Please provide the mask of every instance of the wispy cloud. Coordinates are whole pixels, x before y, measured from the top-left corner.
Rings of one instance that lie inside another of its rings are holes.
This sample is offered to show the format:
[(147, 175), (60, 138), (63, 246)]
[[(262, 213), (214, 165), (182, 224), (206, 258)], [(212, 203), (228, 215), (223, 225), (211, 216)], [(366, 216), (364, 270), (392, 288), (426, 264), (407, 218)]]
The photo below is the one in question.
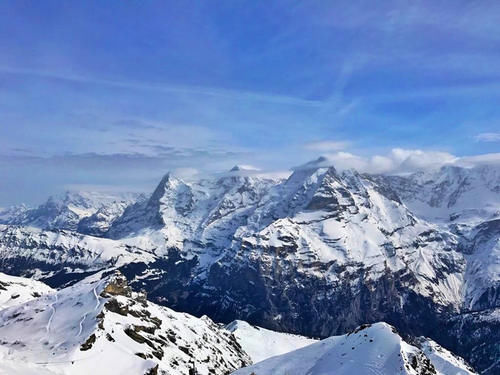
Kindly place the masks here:
[(346, 141), (323, 140), (325, 141), (310, 142), (305, 144), (304, 147), (307, 150), (315, 151), (320, 152), (330, 152), (335, 151), (342, 150), (348, 147), (350, 143)]
[(30, 69), (16, 68), (5, 66), (0, 66), (0, 73), (19, 75), (23, 75), (34, 76), (42, 78), (69, 81), (89, 84), (100, 85), (137, 90), (155, 91), (164, 93), (185, 94), (220, 97), (233, 99), (237, 97), (241, 99), (265, 102), (318, 107), (322, 105), (321, 101), (304, 99), (299, 97), (264, 93), (242, 90), (234, 90), (211, 87), (206, 87), (190, 85), (180, 85), (156, 84), (142, 81), (120, 80), (114, 80), (99, 78), (91, 76), (84, 76), (69, 74), (63, 74), (55, 72)]
[(500, 133), (490, 132), (486, 132), (488, 133), (483, 133), (477, 134), (474, 138), (476, 141), (481, 142), (500, 142)]
[[(51, 26), (47, 28), (47, 5), (40, 1), (28, 11), (16, 2), (2, 2), (0, 7), (8, 16), (2, 26), (0, 64), (0, 155), (2, 186), (9, 194), (0, 192), (0, 203), (21, 195), (17, 190), (24, 189), (26, 197), (70, 183), (133, 185), (173, 169), (186, 176), (221, 171), (237, 163), (260, 165), (265, 170), (280, 170), (301, 163), (320, 154), (329, 154), (337, 165), (368, 171), (408, 170), (450, 162), (458, 155), (496, 152), (498, 134), (491, 124), (499, 120), (500, 72), (498, 5), (475, 2), (411, 2), (386, 1), (375, 6), (368, 1), (302, 2), (273, 1), (272, 6), (259, 2), (235, 7), (224, 1), (209, 7), (203, 2), (189, 6), (169, 1), (153, 6), (128, 3), (103, 8), (97, 0), (88, 0), (84, 6), (71, 5), (50, 13)], [(255, 19), (259, 19), (259, 32), (255, 32)]]

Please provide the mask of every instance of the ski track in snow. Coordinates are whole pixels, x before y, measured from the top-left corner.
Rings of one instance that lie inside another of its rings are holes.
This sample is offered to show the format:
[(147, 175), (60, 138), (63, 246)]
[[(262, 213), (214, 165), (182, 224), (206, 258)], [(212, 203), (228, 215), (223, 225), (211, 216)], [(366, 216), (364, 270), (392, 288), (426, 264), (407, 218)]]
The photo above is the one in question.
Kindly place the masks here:
[[(96, 299), (96, 304), (93, 310), (95, 311), (99, 308), (100, 304), (100, 301), (99, 296), (97, 293), (97, 288), (100, 286), (102, 281), (101, 280), (93, 289), (93, 293)], [(80, 336), (82, 334), (83, 328), (83, 324), (87, 316), (90, 312), (88, 312), (84, 314), (79, 324), (79, 331), (77, 335), (78, 336)]]
[(82, 318), (79, 324), (79, 331), (77, 335), (78, 336), (80, 336), (82, 332), (83, 328), (83, 322), (84, 322), (86, 318), (88, 313), (85, 313)]
[(384, 375), (384, 373), (379, 369), (379, 365), (375, 362), (370, 362), (366, 363), (365, 366), (364, 366), (370, 374), (377, 375)]
[(56, 292), (55, 297), (55, 301), (50, 304), (49, 306), (52, 311), (51, 315), (46, 326), (46, 332), (49, 333), (50, 331), (50, 327), (54, 316), (56, 312), (56, 309), (54, 305), (58, 302), (58, 295)]
[(97, 310), (100, 304), (99, 296), (98, 295), (96, 290), (99, 285), (100, 287), (101, 282), (99, 282), (99, 284), (94, 287), (93, 292), (96, 299), (96, 305), (94, 309), (95, 310)]

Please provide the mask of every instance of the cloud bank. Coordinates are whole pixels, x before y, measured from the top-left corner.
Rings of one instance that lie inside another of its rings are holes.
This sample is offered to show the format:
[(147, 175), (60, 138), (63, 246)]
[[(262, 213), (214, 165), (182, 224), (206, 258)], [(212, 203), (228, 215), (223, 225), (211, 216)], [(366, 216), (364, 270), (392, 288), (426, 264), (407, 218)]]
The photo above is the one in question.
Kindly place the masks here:
[(334, 166), (338, 170), (353, 169), (363, 173), (382, 174), (399, 174), (410, 173), (420, 171), (428, 171), (435, 170), (446, 165), (454, 165), (464, 167), (473, 167), (483, 165), (500, 165), (500, 153), (494, 153), (471, 156), (456, 156), (448, 152), (413, 149), (394, 148), (388, 153), (383, 155), (363, 156), (344, 151), (326, 154), (323, 156), (298, 168), (323, 167)]

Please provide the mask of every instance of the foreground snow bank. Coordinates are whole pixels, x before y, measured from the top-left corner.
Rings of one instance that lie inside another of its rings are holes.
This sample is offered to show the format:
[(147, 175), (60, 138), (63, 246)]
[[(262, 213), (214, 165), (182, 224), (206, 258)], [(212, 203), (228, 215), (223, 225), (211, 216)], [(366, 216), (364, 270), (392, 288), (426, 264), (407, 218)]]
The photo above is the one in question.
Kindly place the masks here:
[(436, 353), (437, 344), (426, 343), (424, 351), (405, 342), (396, 332), (393, 327), (385, 323), (378, 323), (373, 325), (361, 326), (352, 333), (341, 336), (334, 336), (282, 355), (276, 356), (237, 371), (232, 374), (237, 375), (264, 375), (269, 374), (308, 375), (394, 375), (398, 374), (415, 375), (469, 375), (474, 374), (462, 360), (456, 358), (445, 350)]
[(0, 311), (0, 373), (23, 375), (38, 374), (104, 375), (119, 374), (135, 375), (168, 373), (178, 375), (187, 375), (196, 368), (197, 374), (225, 374), (250, 363), (248, 356), (244, 353), (232, 334), (205, 317), (198, 318), (147, 302), (144, 294), (132, 292), (121, 273), (99, 273), (69, 287)]
[(253, 363), (259, 362), (274, 356), (284, 354), (289, 352), (317, 342), (318, 340), (313, 339), (298, 335), (278, 332), (251, 325), (244, 321), (236, 320), (225, 327), (234, 334), (238, 342), (250, 357)]

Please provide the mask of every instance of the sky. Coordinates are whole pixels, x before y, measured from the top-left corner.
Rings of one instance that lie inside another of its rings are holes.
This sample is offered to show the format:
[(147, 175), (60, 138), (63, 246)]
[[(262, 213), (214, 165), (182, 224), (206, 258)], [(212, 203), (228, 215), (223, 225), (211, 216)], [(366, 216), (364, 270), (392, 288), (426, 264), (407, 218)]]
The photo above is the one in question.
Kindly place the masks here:
[(321, 1), (244, 1), (240, 0), (188, 1), (53, 1), (3, 0), (0, 7), (0, 207), (23, 202), (34, 204), (66, 189), (101, 190), (151, 190), (167, 170), (187, 179), (227, 170), (236, 164), (248, 164), (269, 172), (284, 171), (326, 154), (338, 168), (353, 167), (365, 172), (389, 173), (463, 161), (500, 161), (500, 3), (496, 1)]

